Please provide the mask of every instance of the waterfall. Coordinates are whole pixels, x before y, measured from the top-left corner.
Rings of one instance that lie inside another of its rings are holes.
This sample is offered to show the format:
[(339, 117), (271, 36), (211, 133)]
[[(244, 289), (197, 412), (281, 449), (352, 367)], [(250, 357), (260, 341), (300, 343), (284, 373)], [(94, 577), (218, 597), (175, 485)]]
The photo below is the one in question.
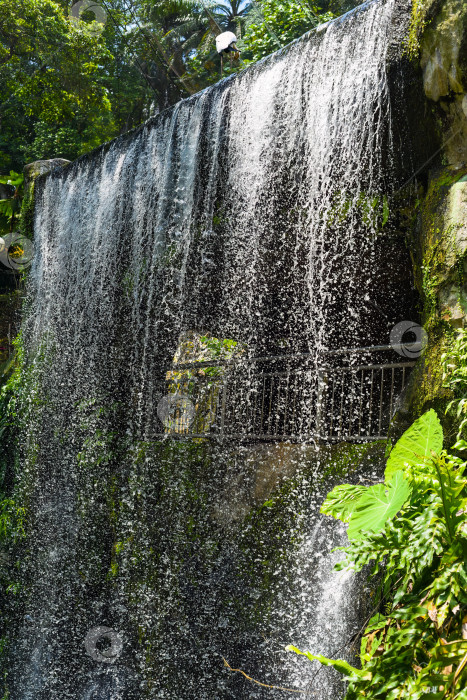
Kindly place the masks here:
[[(270, 506), (242, 499), (251, 480), (246, 446), (164, 440), (156, 408), (165, 390), (165, 377), (182, 334), (194, 330), (241, 342), (247, 357), (280, 352), (308, 353), (316, 369), (323, 350), (375, 342), (385, 319), (375, 320), (368, 306), (385, 258), (379, 243), (386, 199), (395, 176), (396, 164), (387, 63), (395, 0), (375, 0), (309, 34), (245, 71), (185, 100), (136, 129), (36, 182), (35, 236), (36, 253), (30, 277), (28, 311), (22, 330), (28, 361), (31, 421), (25, 439), (21, 483), (31, 516), (28, 545), (21, 567), (23, 589), (11, 656), (11, 697), (17, 700), (106, 700), (156, 698), (174, 700), (283, 697), (223, 669), (222, 656), (264, 683), (310, 689), (307, 697), (341, 698), (342, 686), (324, 671), (311, 683), (316, 669), (282, 651), (287, 643), (303, 643), (316, 652), (332, 652), (357, 631), (355, 584), (331, 574), (335, 555), (319, 555), (325, 544), (345, 542), (344, 532), (327, 520), (318, 534), (317, 511), (326, 491), (303, 476), (303, 463), (279, 517)], [(105, 661), (105, 644), (93, 655), (85, 645), (90, 632), (105, 625), (118, 635), (118, 658)], [(319, 483), (321, 458), (318, 451), (313, 474)], [(283, 527), (283, 537), (275, 540), (274, 527)], [(304, 461), (314, 449), (304, 446)], [(314, 409), (305, 400), (301, 411)], [(326, 636), (320, 649), (320, 628)]]

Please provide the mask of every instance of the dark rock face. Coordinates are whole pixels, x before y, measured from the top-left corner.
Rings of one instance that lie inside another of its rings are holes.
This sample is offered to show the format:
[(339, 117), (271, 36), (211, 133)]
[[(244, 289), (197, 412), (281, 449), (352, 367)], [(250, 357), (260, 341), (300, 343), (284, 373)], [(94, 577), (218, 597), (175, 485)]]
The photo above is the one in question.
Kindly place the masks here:
[[(442, 144), (440, 157), (432, 162), (426, 195), (419, 219), (419, 262), (432, 260), (432, 290), (437, 296), (437, 305), (435, 311), (439, 318), (457, 328), (464, 327), (467, 317), (467, 290), (463, 282), (459, 282), (459, 269), (465, 266), (465, 257), (467, 250), (467, 7), (463, 0), (445, 0), (435, 6), (436, 11), (421, 38), (421, 57), (420, 62), (423, 72), (423, 86), (431, 108), (437, 119)], [(433, 260), (433, 251), (436, 246), (436, 261)]]
[[(467, 266), (467, 7), (463, 0), (433, 0), (426, 3), (426, 25), (419, 38), (420, 48), (420, 81), (425, 97), (420, 100), (436, 127), (437, 137), (431, 142), (426, 161), (414, 181), (418, 187), (416, 197), (411, 200), (413, 225), (410, 241), (411, 254), (414, 265), (414, 278), (423, 303), (423, 322), (428, 333), (429, 343), (415, 370), (403, 401), (394, 421), (395, 437), (427, 408), (435, 407), (442, 417), (450, 396), (444, 385), (443, 355), (449, 356), (452, 339), (452, 329), (464, 329), (467, 324), (467, 287), (465, 282)], [(427, 132), (421, 127), (420, 133), (423, 138)], [(448, 418), (445, 432), (450, 430)]]
[(462, 167), (467, 161), (467, 8), (463, 0), (444, 0), (421, 38), (421, 56), (420, 63), (423, 73), (423, 84), (425, 93), (428, 99), (436, 104), (436, 113), (442, 125), (443, 151), (448, 164), (452, 167)]
[(408, 55), (406, 46), (408, 29), (411, 19), (412, 3), (406, 0), (397, 0), (393, 16), (392, 31), (388, 52), (387, 68), (391, 93), (391, 114), (394, 126), (392, 134), (395, 147), (395, 155), (398, 171), (398, 186), (403, 187), (413, 180), (414, 175), (423, 170), (425, 164), (439, 148), (439, 135), (435, 127), (435, 121), (429, 109), (423, 87), (422, 69), (418, 60), (411, 59)]

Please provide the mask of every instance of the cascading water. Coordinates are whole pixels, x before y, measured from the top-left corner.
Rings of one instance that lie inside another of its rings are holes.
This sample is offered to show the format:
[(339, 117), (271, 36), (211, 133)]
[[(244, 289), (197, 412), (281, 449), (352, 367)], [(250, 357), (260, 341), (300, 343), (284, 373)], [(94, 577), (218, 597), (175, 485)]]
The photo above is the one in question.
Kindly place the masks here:
[[(194, 329), (243, 342), (248, 357), (277, 351), (308, 352), (317, 368), (323, 350), (375, 341), (385, 318), (375, 321), (369, 306), (382, 262), (379, 241), (387, 192), (394, 174), (390, 95), (385, 65), (396, 0), (376, 0), (316, 31), (237, 76), (184, 101), (137, 129), (37, 182), (35, 224), (36, 255), (31, 274), (28, 315), (24, 325), (30, 417), (20, 482), (31, 519), (21, 573), (23, 589), (11, 652), (11, 697), (17, 700), (164, 698), (168, 700), (283, 697), (223, 669), (222, 656), (265, 683), (309, 689), (309, 697), (339, 698), (343, 690), (335, 678), (306, 665), (283, 650), (289, 642), (311, 647), (314, 652), (338, 651), (358, 629), (358, 597), (348, 578), (332, 578), (333, 555), (320, 553), (345, 539), (339, 529), (316, 514), (326, 491), (304, 475), (311, 460), (317, 483), (322, 459), (311, 447), (296, 448), (296, 477), (280, 496), (253, 502), (249, 446), (164, 439), (156, 408), (165, 391), (165, 376), (182, 333)], [(104, 646), (88, 647), (103, 625), (118, 634), (118, 655), (110, 636), (110, 664)], [(397, 308), (397, 298), (388, 293), (386, 311)], [(305, 398), (300, 410), (313, 410)]]

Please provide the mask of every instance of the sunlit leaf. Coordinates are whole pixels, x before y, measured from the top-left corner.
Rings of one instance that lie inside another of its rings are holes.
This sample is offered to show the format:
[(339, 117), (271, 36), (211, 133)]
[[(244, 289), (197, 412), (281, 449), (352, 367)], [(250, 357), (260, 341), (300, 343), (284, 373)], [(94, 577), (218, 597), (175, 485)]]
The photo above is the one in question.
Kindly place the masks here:
[(363, 538), (365, 532), (378, 532), (383, 529), (387, 521), (395, 516), (400, 510), (411, 494), (411, 486), (404, 476), (403, 472), (399, 471), (394, 474), (389, 484), (378, 484), (367, 489), (358, 501), (352, 514), (348, 531), (348, 537), (352, 540), (357, 540)]
[(433, 409), (431, 409), (414, 422), (410, 428), (403, 434), (392, 450), (388, 459), (385, 474), (385, 480), (388, 481), (397, 470), (404, 469), (410, 469), (416, 467), (420, 467), (431, 461), (432, 452), (440, 453), (443, 446), (443, 433), (441, 425), (437, 415)]
[(367, 489), (364, 485), (358, 485), (347, 484), (337, 486), (330, 492), (321, 507), (321, 513), (332, 516), (344, 522), (349, 522), (351, 516), (359, 499)]
[(288, 645), (285, 649), (287, 651), (291, 651), (297, 654), (306, 656), (311, 661), (317, 660), (320, 663), (325, 666), (333, 666), (337, 671), (346, 676), (357, 676), (363, 678), (371, 678), (371, 675), (360, 669), (353, 667), (345, 661), (339, 659), (335, 660), (327, 658), (321, 655), (314, 655), (307, 651), (302, 651), (292, 645)]

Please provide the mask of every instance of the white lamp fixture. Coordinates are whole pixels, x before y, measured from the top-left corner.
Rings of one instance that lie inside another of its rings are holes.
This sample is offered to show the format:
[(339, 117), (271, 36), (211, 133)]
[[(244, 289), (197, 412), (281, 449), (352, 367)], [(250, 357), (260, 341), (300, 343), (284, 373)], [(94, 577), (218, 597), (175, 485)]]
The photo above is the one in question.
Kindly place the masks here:
[(232, 44), (234, 44), (237, 40), (236, 36), (231, 32), (227, 31), (220, 34), (216, 37), (216, 49), (219, 54), (223, 52), (235, 51), (237, 49), (232, 48)]

